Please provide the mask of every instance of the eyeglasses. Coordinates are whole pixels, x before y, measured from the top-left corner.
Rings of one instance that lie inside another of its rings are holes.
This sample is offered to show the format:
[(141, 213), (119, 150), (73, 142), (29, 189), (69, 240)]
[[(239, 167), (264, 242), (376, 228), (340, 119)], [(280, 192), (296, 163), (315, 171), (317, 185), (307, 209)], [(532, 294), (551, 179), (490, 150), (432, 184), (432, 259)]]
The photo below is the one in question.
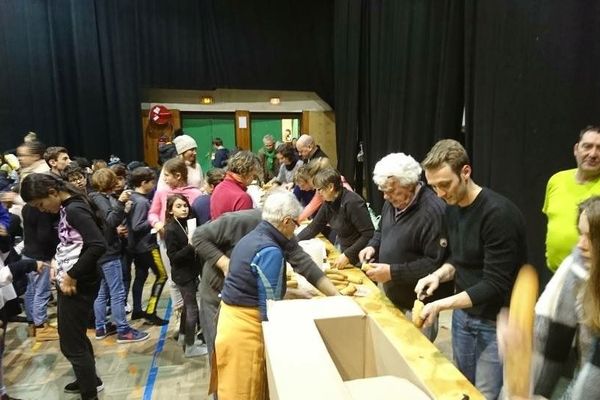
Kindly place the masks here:
[(296, 221), (298, 220), (290, 217), (290, 219), (296, 227), (299, 227), (300, 225), (298, 221)]

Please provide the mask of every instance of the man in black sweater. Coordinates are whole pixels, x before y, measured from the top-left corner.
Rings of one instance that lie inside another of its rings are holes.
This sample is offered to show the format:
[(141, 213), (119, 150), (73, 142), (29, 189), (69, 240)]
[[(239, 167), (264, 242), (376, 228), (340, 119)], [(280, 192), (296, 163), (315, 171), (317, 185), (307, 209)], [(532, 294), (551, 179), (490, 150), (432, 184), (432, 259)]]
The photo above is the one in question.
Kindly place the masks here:
[[(373, 268), (366, 272), (367, 276), (377, 282), (382, 283), (387, 297), (410, 318), (410, 313), (416, 298), (414, 288), (418, 280), (437, 270), (447, 258), (447, 240), (444, 221), (445, 203), (434, 194), (420, 179), (422, 170), (418, 162), (412, 157), (403, 153), (392, 153), (378, 161), (373, 172), (373, 181), (377, 184), (385, 199), (380, 222), (374, 236), (365, 248), (360, 251), (359, 257), (362, 262), (370, 262)], [(453, 291), (453, 282), (449, 281), (442, 284), (441, 288), (427, 301), (432, 301), (451, 295)], [(437, 337), (437, 316), (431, 325), (424, 329), (423, 333), (432, 341)]]
[(420, 315), (429, 325), (441, 310), (453, 310), (452, 333), (453, 354), (457, 367), (482, 393), (487, 399), (497, 399), (503, 382), (502, 365), (498, 355), (495, 319), (500, 308), (508, 305), (511, 291), (518, 270), (526, 259), (526, 246), (524, 221), (521, 212), (510, 200), (486, 188), (479, 187), (472, 179), (470, 162), (466, 151), (461, 144), (454, 140), (446, 139), (435, 144), (422, 163), (429, 184), (448, 205), (446, 212), (450, 257), (441, 267), (417, 283), (415, 291), (420, 298), (432, 295), (440, 283), (455, 279), (456, 294), (427, 304)]

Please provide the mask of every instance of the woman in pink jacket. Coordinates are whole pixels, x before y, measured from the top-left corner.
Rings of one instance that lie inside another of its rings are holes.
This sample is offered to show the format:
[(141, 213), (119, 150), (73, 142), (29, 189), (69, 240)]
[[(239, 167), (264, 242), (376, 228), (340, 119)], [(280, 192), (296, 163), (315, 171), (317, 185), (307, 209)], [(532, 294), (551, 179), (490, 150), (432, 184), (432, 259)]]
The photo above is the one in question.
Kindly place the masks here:
[(163, 167), (163, 177), (167, 187), (159, 190), (155, 193), (148, 215), (148, 220), (155, 230), (162, 234), (164, 226), (166, 206), (167, 199), (170, 195), (177, 194), (183, 194), (191, 204), (201, 193), (197, 187), (188, 185), (187, 180), (187, 167), (184, 161), (179, 158), (174, 158), (166, 162)]

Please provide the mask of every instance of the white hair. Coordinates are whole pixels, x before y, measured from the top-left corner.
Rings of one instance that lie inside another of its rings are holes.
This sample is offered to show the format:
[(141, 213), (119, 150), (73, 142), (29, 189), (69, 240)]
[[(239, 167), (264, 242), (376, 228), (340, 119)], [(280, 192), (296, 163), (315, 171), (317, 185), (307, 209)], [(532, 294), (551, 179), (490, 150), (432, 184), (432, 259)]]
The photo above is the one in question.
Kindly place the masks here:
[(412, 156), (401, 153), (391, 153), (379, 160), (376, 164), (373, 171), (373, 181), (380, 187), (385, 186), (386, 182), (389, 178), (394, 178), (403, 186), (409, 186), (417, 183), (420, 179), (422, 169), (420, 165)]
[(263, 144), (267, 144), (265, 143), (270, 142), (275, 143), (275, 139), (272, 135), (268, 134), (264, 136), (262, 140), (263, 140)]
[(275, 226), (279, 225), (282, 220), (286, 217), (290, 217), (296, 219), (302, 211), (302, 207), (294, 195), (290, 192), (282, 190), (275, 191), (266, 198), (262, 210), (262, 219), (265, 220)]

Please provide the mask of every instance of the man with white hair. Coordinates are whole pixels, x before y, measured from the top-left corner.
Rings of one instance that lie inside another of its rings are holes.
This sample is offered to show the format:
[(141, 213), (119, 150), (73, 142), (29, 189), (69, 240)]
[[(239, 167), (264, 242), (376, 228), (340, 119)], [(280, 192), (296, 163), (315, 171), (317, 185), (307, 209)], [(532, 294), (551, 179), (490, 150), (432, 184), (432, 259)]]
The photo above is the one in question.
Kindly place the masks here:
[(311, 136), (307, 134), (303, 134), (298, 139), (296, 143), (296, 148), (302, 160), (306, 164), (315, 159), (320, 158), (328, 158), (328, 156), (321, 150), (320, 146), (316, 144), (314, 140)]
[(228, 271), (221, 293), (221, 304), (218, 318), (215, 351), (218, 397), (224, 399), (250, 400), (263, 398), (266, 394), (266, 374), (261, 321), (267, 321), (267, 300), (281, 300), (286, 293), (286, 250), (290, 245), (294, 245), (294, 231), (297, 226), (297, 220), (302, 208), (292, 193), (285, 191), (277, 191), (266, 198), (262, 212), (262, 221), (236, 244), (231, 255)]
[[(435, 195), (433, 191), (420, 180), (422, 170), (418, 162), (412, 157), (403, 153), (392, 153), (382, 158), (375, 166), (373, 173), (373, 180), (383, 194), (385, 201), (379, 226), (370, 242), (359, 254), (361, 262), (370, 262), (373, 268), (366, 273), (372, 280), (382, 283), (386, 294), (397, 307), (408, 314), (412, 308), (416, 295), (412, 289), (419, 279), (424, 277), (437, 269), (447, 257), (447, 242), (444, 225), (445, 203)], [(452, 282), (447, 282), (440, 289), (440, 293), (436, 292), (436, 299), (451, 295), (453, 287)], [(437, 319), (435, 324), (423, 332), (432, 342), (437, 335)]]

